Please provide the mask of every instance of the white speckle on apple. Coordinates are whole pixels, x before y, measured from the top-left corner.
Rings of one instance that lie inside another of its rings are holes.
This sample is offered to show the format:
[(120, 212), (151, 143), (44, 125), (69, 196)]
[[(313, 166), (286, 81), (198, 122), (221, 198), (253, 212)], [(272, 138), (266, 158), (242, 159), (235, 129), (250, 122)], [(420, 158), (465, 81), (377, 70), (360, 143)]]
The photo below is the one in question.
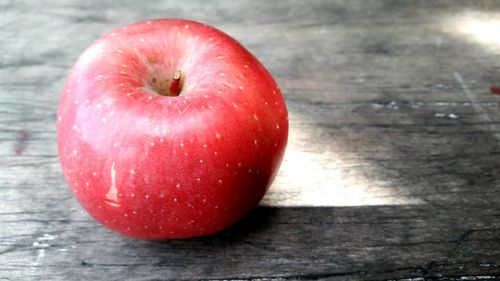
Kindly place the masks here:
[(115, 224), (116, 220), (117, 219), (112, 219), (112, 223), (113, 221)]
[(94, 172), (92, 172), (92, 174), (94, 177), (98, 175), (97, 174), (94, 170)]
[(210, 109), (214, 107), (212, 105), (208, 105), (208, 109), (209, 107)]
[(275, 148), (278, 144), (276, 143), (274, 143)]
[(128, 214), (126, 213), (125, 212), (124, 217), (128, 217)]
[(87, 187), (91, 185), (90, 184), (89, 182), (85, 182), (85, 184)]
[(217, 181), (221, 184), (224, 182), (222, 181), (224, 180), (220, 179)]
[(157, 227), (160, 229), (164, 229), (163, 228), (161, 225)]
[(209, 37), (209, 41), (213, 41), (214, 40), (213, 37)]
[(195, 179), (199, 182), (202, 180), (199, 178)]
[(101, 107), (102, 109), (102, 106), (99, 102), (96, 106), (96, 108), (100, 109)]
[(78, 100), (75, 100), (74, 103), (76, 105), (79, 103)]
[(228, 163), (226, 163), (225, 166), (228, 167), (231, 165)]
[(278, 105), (278, 102), (276, 100), (274, 104), (277, 105)]
[(151, 147), (154, 147), (155, 145), (154, 141), (153, 143), (152, 141), (150, 144)]
[(91, 101), (89, 99), (85, 99), (85, 103), (89, 103)]
[(165, 194), (164, 196), (164, 193), (161, 193), (159, 197), (162, 198), (164, 198)]
[(224, 82), (222, 84), (227, 87), (230, 88), (232, 88), (232, 85), (230, 83)]
[(202, 105), (202, 109), (205, 109), (207, 107), (204, 105)]
[(184, 155), (187, 156), (189, 155), (188, 152), (185, 152)]
[(146, 24), (150, 25), (151, 23), (151, 21), (146, 21)]
[(123, 54), (124, 53), (123, 50), (119, 49), (118, 48), (117, 53)]
[(129, 170), (129, 172), (132, 176), (133, 175), (135, 174), (135, 170), (133, 168)]
[(224, 77), (225, 75), (226, 74), (221, 72), (219, 75), (219, 76)]
[(202, 164), (205, 162), (203, 161), (205, 160), (201, 159), (198, 161)]
[(248, 70), (249, 66), (245, 64), (244, 67), (245, 68), (247, 68)]
[(220, 60), (224, 58), (224, 56), (222, 55), (218, 55), (220, 56), (216, 56), (216, 59)]
[(238, 162), (238, 167), (241, 167), (242, 165), (242, 163), (240, 162)]
[(144, 228), (147, 229), (148, 227), (148, 225), (144, 225)]
[(189, 29), (190, 26), (187, 24), (185, 25), (184, 26), (185, 29)]
[[(131, 193), (131, 197), (134, 198), (135, 196), (135, 194), (133, 193)], [(135, 214), (134, 212), (136, 211), (132, 212)]]
[(207, 99), (210, 97), (208, 95), (204, 95), (204, 98)]
[(112, 34), (111, 32), (111, 36), (116, 36), (117, 35), (114, 31)]
[(116, 147), (114, 148), (118, 147), (118, 143), (116, 142), (114, 142), (113, 145), (113, 147)]
[(71, 89), (67, 89), (66, 92), (69, 93), (71, 92)]
[(76, 149), (73, 150), (73, 155), (77, 155), (77, 153), (78, 153)]
[(177, 189), (180, 189), (181, 188), (181, 184), (179, 183), (177, 183), (176, 186)]
[(254, 139), (254, 144), (257, 145), (258, 145), (258, 140), (256, 139)]
[(242, 86), (237, 87), (241, 90), (243, 90), (245, 88)]
[(217, 209), (220, 207), (217, 205), (215, 205), (214, 208)]
[(184, 147), (184, 143), (182, 141), (180, 144), (180, 147)]
[(62, 119), (61, 117), (58, 117), (58, 120), (59, 122), (63, 120)]
[(214, 151), (214, 155), (218, 155), (218, 152), (216, 151)]
[(128, 92), (127, 91), (126, 96), (131, 96), (131, 94), (132, 93)]
[(79, 186), (78, 182), (75, 182), (74, 184), (77, 188)]
[(127, 74), (127, 72), (125, 71), (119, 71), (120, 74)]
[(203, 147), (206, 148), (207, 148), (207, 144), (203, 144)]
[(173, 199), (174, 202), (178, 202), (178, 200), (175, 196)]
[(220, 133), (216, 132), (215, 135), (216, 138), (219, 139), (220, 139), (221, 136)]
[(267, 106), (268, 106), (268, 102), (265, 102), (264, 105)]
[(147, 194), (145, 195), (145, 199), (149, 199), (150, 196)]
[(133, 210), (132, 213), (133, 215), (137, 215), (137, 211)]
[(233, 107), (238, 108), (240, 107), (235, 103), (232, 103)]
[(144, 38), (140, 37), (139, 40), (140, 42), (144, 42)]
[(106, 117), (103, 117), (102, 120), (102, 122), (106, 123), (105, 122), (107, 121)]
[(251, 173), (252, 171), (252, 169), (250, 169), (249, 168), (248, 173)]
[(160, 138), (160, 142), (163, 143), (164, 141), (164, 139), (162, 138)]
[(253, 118), (257, 123), (259, 120), (258, 116), (254, 113), (253, 116)]
[(130, 231), (132, 229), (129, 227), (127, 227), (127, 230)]

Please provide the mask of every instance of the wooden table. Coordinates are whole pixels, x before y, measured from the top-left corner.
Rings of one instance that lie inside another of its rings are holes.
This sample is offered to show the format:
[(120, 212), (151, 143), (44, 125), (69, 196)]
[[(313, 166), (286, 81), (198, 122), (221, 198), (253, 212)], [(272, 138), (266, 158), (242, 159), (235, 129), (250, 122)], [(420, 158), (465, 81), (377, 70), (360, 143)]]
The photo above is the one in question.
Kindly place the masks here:
[[(500, 1), (261, 1), (123, 1), (0, 1), (0, 280), (122, 280), (255, 279), (260, 280), (371, 279), (443, 280), (492, 279), (500, 276), (500, 97), (491, 93), (500, 83)], [(80, 53), (101, 34), (115, 27), (138, 20), (158, 17), (184, 17), (211, 24), (238, 39), (265, 64), (282, 88), (290, 113), (290, 140), (286, 156), (278, 177), (260, 206), (234, 227), (207, 238), (159, 242), (138, 241), (119, 236), (100, 226), (83, 211), (71, 194), (61, 174), (56, 147), (55, 114), (60, 91), (67, 72)]]

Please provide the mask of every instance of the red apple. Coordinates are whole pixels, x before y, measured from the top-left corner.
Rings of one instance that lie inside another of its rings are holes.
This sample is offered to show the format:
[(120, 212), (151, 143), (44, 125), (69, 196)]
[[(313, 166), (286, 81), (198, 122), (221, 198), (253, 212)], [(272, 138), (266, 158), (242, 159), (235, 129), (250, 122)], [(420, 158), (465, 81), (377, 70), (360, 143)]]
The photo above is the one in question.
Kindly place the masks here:
[(144, 239), (184, 238), (211, 234), (227, 227), (238, 220), (258, 204), (273, 180), (284, 154), (288, 133), (287, 110), (278, 86), (260, 62), (234, 39), (215, 28), (196, 22), (177, 19), (161, 19), (135, 23), (115, 30), (101, 37), (83, 53), (73, 67), (66, 81), (59, 104), (57, 128), (60, 159), (64, 174), (78, 201), (96, 220), (113, 230), (128, 236)]

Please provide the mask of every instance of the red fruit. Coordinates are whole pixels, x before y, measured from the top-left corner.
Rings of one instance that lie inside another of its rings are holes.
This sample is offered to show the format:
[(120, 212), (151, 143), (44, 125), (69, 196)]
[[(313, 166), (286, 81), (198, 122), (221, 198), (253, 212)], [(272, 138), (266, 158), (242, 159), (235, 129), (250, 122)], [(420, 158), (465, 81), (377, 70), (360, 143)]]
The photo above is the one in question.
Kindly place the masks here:
[(288, 123), (286, 107), (278, 87), (271, 76), (256, 58), (231, 37), (212, 27), (191, 21), (174, 19), (162, 19), (135, 23), (110, 32), (99, 39), (84, 52), (73, 67), (66, 81), (59, 105), (57, 126), (59, 154), (65, 177), (79, 202), (97, 221), (122, 234), (143, 239), (183, 238), (207, 235), (223, 229), (237, 221), (258, 204), (274, 178), (285, 151), (288, 133)]

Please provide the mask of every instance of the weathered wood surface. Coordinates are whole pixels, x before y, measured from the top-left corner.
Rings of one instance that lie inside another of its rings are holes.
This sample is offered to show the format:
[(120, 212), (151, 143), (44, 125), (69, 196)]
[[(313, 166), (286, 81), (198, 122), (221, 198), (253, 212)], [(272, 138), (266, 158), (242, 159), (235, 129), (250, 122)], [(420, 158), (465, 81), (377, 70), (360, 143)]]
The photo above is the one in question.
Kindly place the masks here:
[[(500, 3), (493, 1), (318, 1), (123, 1), (0, 1), (0, 280), (168, 280), (191, 279), (381, 279), (430, 278), (446, 280), (489, 279), (500, 276), (500, 97), (490, 94), (490, 86), (500, 86)], [(59, 92), (68, 69), (82, 51), (103, 32), (132, 21), (158, 17), (184, 17), (214, 25), (242, 42), (268, 67), (282, 88), (289, 108), (291, 131), (289, 148), (279, 176), (261, 206), (234, 227), (210, 237), (180, 241), (153, 242), (137, 241), (118, 236), (101, 227), (82, 211), (67, 188), (58, 164), (55, 136), (55, 113)]]

